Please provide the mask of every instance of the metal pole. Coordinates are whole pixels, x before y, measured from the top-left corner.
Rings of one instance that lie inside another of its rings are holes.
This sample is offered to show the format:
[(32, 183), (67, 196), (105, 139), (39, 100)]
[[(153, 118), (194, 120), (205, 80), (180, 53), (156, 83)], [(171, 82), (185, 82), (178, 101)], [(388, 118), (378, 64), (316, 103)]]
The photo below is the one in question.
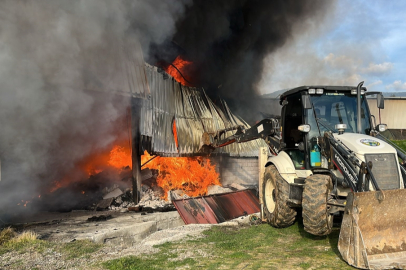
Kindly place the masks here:
[(138, 204), (140, 200), (141, 182), (141, 156), (140, 145), (141, 141), (140, 124), (141, 111), (142, 103), (142, 99), (136, 98), (131, 98), (131, 124), (132, 146), (132, 178), (133, 200), (134, 203)]
[(357, 87), (357, 131), (358, 133), (362, 133), (361, 113), (361, 88), (364, 82), (363, 81), (359, 83)]

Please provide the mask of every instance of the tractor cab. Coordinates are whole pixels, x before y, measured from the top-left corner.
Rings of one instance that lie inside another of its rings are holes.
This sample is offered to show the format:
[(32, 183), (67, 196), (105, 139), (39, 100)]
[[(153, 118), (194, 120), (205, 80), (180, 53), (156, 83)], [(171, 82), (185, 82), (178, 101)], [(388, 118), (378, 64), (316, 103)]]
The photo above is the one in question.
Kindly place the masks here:
[(361, 98), (360, 123), (360, 130), (358, 130), (358, 114), (357, 89), (353, 87), (339, 86), (335, 87), (331, 86), (302, 86), (286, 92), (280, 97), (280, 102), (282, 106), (282, 118), (281, 122), (283, 149), (291, 158), (295, 166), (295, 169), (309, 169), (317, 167), (322, 167), (326, 168), (327, 162), (320, 154), (321, 145), (318, 138), (322, 137), (325, 131), (330, 131), (334, 133), (357, 133), (369, 135), (372, 129), (371, 117), (366, 98), (366, 89), (361, 87), (360, 100)]

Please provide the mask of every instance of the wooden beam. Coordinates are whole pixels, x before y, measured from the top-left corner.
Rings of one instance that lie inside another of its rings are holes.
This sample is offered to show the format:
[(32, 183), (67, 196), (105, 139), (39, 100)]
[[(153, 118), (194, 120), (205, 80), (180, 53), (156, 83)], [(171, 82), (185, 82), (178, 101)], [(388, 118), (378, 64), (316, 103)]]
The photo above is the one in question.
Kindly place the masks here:
[(140, 145), (141, 141), (140, 120), (141, 117), (142, 99), (138, 98), (131, 98), (131, 125), (132, 147), (132, 179), (133, 201), (134, 203), (138, 204), (140, 200), (141, 192), (141, 149)]
[(258, 184), (259, 190), (259, 199), (261, 212), (260, 213), (262, 222), (263, 221), (265, 221), (265, 218), (263, 212), (263, 185), (265, 169), (265, 165), (268, 159), (268, 151), (266, 147), (260, 147), (259, 150), (258, 162), (259, 164), (259, 186)]

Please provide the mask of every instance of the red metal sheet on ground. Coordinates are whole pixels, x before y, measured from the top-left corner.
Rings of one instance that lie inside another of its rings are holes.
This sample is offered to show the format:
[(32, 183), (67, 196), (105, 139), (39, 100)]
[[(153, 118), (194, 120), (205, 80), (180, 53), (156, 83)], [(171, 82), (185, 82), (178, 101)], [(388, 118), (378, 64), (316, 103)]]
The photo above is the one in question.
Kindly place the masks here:
[(249, 190), (245, 190), (228, 193), (218, 194), (186, 199), (174, 200), (173, 203), (186, 224), (216, 224), (242, 216), (260, 212), (259, 200), (255, 194), (255, 190)]

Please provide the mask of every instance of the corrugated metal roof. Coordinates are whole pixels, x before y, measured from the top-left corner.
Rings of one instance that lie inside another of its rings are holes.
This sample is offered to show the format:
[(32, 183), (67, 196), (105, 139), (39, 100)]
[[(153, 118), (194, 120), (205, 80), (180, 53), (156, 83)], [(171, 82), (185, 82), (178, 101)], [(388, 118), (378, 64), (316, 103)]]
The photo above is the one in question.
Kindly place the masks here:
[[(186, 156), (201, 155), (200, 148), (201, 139), (204, 132), (214, 132), (221, 129), (238, 125), (243, 125), (249, 128), (249, 125), (231, 112), (226, 103), (223, 100), (221, 109), (214, 104), (212, 100), (207, 96), (203, 88), (197, 88), (184, 86), (179, 83), (173, 78), (162, 70), (156, 67), (146, 64), (145, 68), (148, 85), (150, 90), (150, 94), (144, 102), (141, 115), (142, 150), (147, 150), (152, 154), (156, 154), (162, 156)], [(253, 141), (239, 144), (232, 144), (222, 148), (217, 149), (211, 154), (221, 154), (234, 156), (247, 157), (258, 156), (258, 151), (259, 147), (266, 147), (266, 143), (261, 139)], [(176, 146), (173, 129), (174, 122), (175, 120), (178, 143), (178, 148)], [(225, 135), (229, 136), (234, 133), (230, 131)]]
[(259, 201), (254, 190), (243, 190), (230, 193), (219, 194), (193, 198), (174, 200), (173, 203), (181, 216), (185, 224), (216, 224), (242, 216), (260, 212)]
[[(146, 150), (151, 154), (156, 154), (162, 156), (184, 156), (203, 155), (199, 152), (201, 139), (203, 132), (216, 132), (217, 130), (239, 125), (249, 126), (231, 112), (225, 102), (221, 103), (221, 108), (215, 105), (202, 88), (198, 88), (183, 86), (163, 70), (157, 67), (149, 65), (144, 62), (142, 50), (138, 40), (128, 38), (124, 40), (117, 40), (113, 47), (106, 48), (102, 46), (92, 53), (104, 55), (100, 58), (94, 57), (85, 60), (85, 86), (86, 90), (107, 92), (139, 98), (143, 104), (141, 112), (141, 151)], [(247, 143), (233, 144), (216, 150), (211, 154), (220, 154), (245, 157), (258, 156), (258, 147), (267, 145), (261, 139)], [(175, 142), (173, 126), (175, 120), (178, 139), (178, 148)], [(226, 135), (230, 136), (234, 133), (230, 130)]]

